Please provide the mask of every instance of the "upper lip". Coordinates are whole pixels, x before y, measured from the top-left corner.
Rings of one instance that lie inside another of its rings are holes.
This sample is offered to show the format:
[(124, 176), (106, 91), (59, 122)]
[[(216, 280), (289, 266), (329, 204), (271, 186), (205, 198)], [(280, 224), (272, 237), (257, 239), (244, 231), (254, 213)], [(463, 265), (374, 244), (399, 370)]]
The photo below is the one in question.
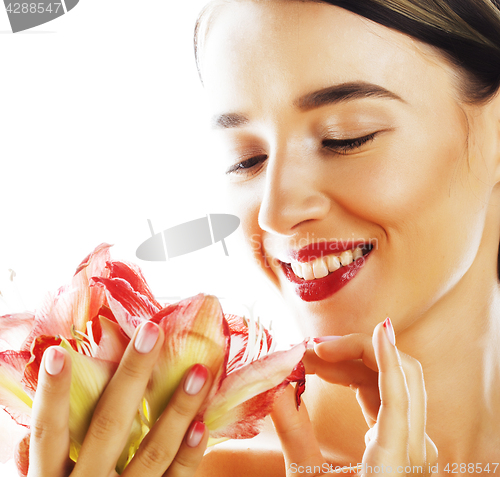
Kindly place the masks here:
[(371, 246), (368, 240), (355, 240), (349, 239), (347, 240), (330, 241), (328, 242), (324, 241), (314, 242), (309, 244), (298, 250), (291, 250), (287, 251), (287, 257), (289, 261), (285, 263), (290, 263), (293, 261), (305, 263), (314, 260), (314, 259), (353, 249), (359, 246)]

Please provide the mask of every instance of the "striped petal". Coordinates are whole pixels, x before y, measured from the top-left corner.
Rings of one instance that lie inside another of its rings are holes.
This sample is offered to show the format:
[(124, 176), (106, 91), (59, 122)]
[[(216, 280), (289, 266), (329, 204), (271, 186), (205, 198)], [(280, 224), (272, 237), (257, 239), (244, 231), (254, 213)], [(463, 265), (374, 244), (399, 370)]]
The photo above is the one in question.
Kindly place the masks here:
[(173, 393), (187, 370), (196, 363), (203, 364), (210, 369), (215, 378), (215, 383), (220, 383), (224, 373), (227, 360), (229, 332), (219, 301), (215, 296), (199, 294), (169, 307), (159, 313), (164, 317), (158, 322), (165, 332), (165, 339), (158, 362), (154, 369), (146, 391), (146, 398), (149, 408), (149, 425), (153, 425), (168, 403)]
[(47, 294), (41, 307), (36, 312), (34, 326), (22, 349), (28, 350), (36, 337), (41, 335), (58, 336), (68, 339), (72, 338), (71, 331), (73, 327), (79, 331), (85, 332), (87, 322), (92, 320), (98, 313), (100, 309), (105, 303), (105, 292), (100, 287), (90, 287), (90, 278), (94, 276), (106, 276), (110, 273), (105, 264), (109, 259), (109, 244), (101, 244), (88, 256), (82, 262), (77, 269), (71, 283), (62, 287), (55, 293)]
[(34, 314), (26, 311), (25, 313), (9, 314), (0, 317), (0, 351), (12, 350), (19, 350), (29, 334), (34, 324)]
[(77, 352), (64, 340), (60, 346), (67, 350), (71, 356), (72, 366), (70, 396), (70, 408), (69, 427), (71, 440), (76, 452), (79, 450), (90, 424), (93, 413), (100, 398), (106, 386), (111, 379), (118, 365), (111, 362), (88, 357)]
[(19, 476), (22, 477), (27, 477), (28, 473), (29, 465), (29, 454), (30, 438), (31, 434), (29, 432), (16, 445), (14, 457)]
[(121, 278), (110, 278), (94, 277), (93, 280), (98, 287), (105, 289), (107, 299), (112, 312), (117, 321), (126, 334), (131, 338), (135, 330), (143, 321), (148, 320), (157, 313), (160, 309), (156, 301), (152, 302), (148, 297), (133, 289), (131, 285), (125, 280)]
[(210, 431), (210, 437), (214, 439), (227, 438), (245, 438), (252, 437), (259, 433), (262, 419), (271, 411), (274, 400), (281, 393), (288, 382), (287, 378), (301, 360), (306, 350), (306, 343), (302, 343), (286, 351), (280, 351), (273, 353), (236, 370), (227, 376), (215, 397), (209, 402), (204, 414), (204, 421)]
[(141, 269), (136, 264), (113, 260), (108, 263), (108, 267), (110, 268), (110, 278), (121, 278), (128, 282), (134, 290), (148, 299), (154, 305), (160, 310), (161, 306), (154, 297), (154, 296), (142, 273)]
[(19, 425), (12, 419), (8, 413), (3, 410), (0, 410), (0, 463), (5, 463), (14, 457), (17, 445), (22, 438), (29, 432), (26, 427)]
[(102, 316), (98, 319), (100, 320), (101, 334), (95, 357), (99, 359), (119, 363), (130, 340), (121, 330), (119, 325)]
[(21, 384), (25, 367), (30, 358), (30, 352), (25, 352), (5, 351), (0, 354), (0, 405), (4, 406), (7, 413), (19, 424), (24, 426), (28, 426), (30, 421), (32, 404), (32, 399), (26, 392)]

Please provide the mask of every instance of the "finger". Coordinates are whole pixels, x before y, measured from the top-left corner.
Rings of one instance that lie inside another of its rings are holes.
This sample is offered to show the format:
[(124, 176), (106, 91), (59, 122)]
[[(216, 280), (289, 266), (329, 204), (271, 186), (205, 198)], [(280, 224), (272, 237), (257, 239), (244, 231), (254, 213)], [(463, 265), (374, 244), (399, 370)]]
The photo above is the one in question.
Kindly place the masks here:
[(363, 333), (356, 333), (343, 336), (333, 336), (314, 338), (315, 345), (314, 349), (317, 355), (322, 359), (331, 363), (336, 363), (342, 361), (361, 359), (366, 366), (374, 371), (378, 371), (378, 368), (373, 347), (371, 336)]
[(407, 462), (407, 451), (409, 436), (409, 393), (399, 353), (394, 343), (394, 334), (391, 323), (388, 318), (384, 323), (376, 326), (373, 336), (373, 343), (379, 370), (379, 385), (381, 404), (377, 421), (378, 431), (376, 440), (381, 448), (397, 457), (401, 463)]
[(293, 387), (289, 385), (283, 394), (275, 403), (271, 416), (282, 446), (284, 453), (287, 475), (292, 463), (298, 466), (320, 466), (325, 462), (314, 434), (312, 425), (303, 401), (298, 411), (295, 404), (295, 395)]
[(133, 421), (137, 414), (139, 406), (142, 402), (145, 389), (163, 342), (163, 331), (154, 323), (149, 321), (139, 326), (126, 350), (118, 368), (98, 403), (79, 455), (75, 470), (80, 475), (110, 475), (113, 471), (127, 441)]
[(356, 397), (360, 405), (366, 420), (369, 426), (373, 425), (377, 418), (380, 405), (380, 398), (378, 386), (378, 373), (370, 369), (359, 360), (332, 363), (322, 360), (315, 354), (313, 350), (308, 350), (303, 360), (307, 374), (315, 374), (322, 379), (328, 382), (349, 387), (356, 392)]
[(213, 379), (209, 371), (205, 366), (196, 364), (187, 372), (163, 413), (141, 444), (134, 457), (121, 476), (128, 477), (146, 475), (153, 477), (162, 475), (168, 468), (169, 476), (183, 475), (186, 467), (192, 472), (197, 467), (203, 455), (204, 448), (202, 443), (195, 441), (203, 438), (205, 432), (200, 434), (200, 426), (194, 428), (190, 426), (211, 387)]
[(200, 463), (207, 445), (209, 434), (208, 430), (202, 422), (194, 421), (190, 427), (183, 443), (172, 464), (163, 477), (192, 477)]
[(412, 357), (400, 353), (403, 368), (410, 396), (410, 434), (409, 438), (410, 450), (410, 457), (412, 462), (425, 463), (426, 459), (426, 441), (425, 437), (426, 419), (426, 394), (422, 368), (420, 363)]
[(328, 382), (345, 386), (353, 386), (357, 387), (364, 384), (371, 384), (376, 383), (378, 373), (370, 369), (358, 360), (354, 360), (331, 363), (322, 359), (312, 350), (308, 350), (304, 356), (303, 361), (307, 374), (315, 374)]
[(436, 464), (438, 460), (438, 450), (436, 446), (433, 441), (432, 441), (428, 435), (425, 436), (426, 446), (426, 457), (427, 469)]
[(62, 348), (58, 346), (54, 346), (47, 349), (43, 356), (39, 372), (37, 390), (33, 405), (31, 425), (30, 453), (29, 457), (30, 463), (29, 472), (41, 477), (62, 477), (68, 474), (70, 440), (69, 435), (69, 411), (71, 376), (71, 359), (68, 353)]

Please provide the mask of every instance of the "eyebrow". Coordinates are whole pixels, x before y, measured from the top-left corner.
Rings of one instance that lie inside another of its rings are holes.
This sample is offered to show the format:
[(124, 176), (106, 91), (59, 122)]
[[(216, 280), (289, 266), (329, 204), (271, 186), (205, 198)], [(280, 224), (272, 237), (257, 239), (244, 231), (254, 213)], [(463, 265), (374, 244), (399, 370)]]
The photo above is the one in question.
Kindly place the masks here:
[[(400, 96), (378, 85), (365, 82), (350, 82), (331, 86), (302, 96), (293, 103), (299, 110), (306, 111), (328, 105), (354, 100), (369, 98), (385, 98), (405, 102)], [(216, 115), (212, 121), (213, 127), (222, 129), (239, 127), (244, 125), (250, 121), (244, 114), (235, 113)]]

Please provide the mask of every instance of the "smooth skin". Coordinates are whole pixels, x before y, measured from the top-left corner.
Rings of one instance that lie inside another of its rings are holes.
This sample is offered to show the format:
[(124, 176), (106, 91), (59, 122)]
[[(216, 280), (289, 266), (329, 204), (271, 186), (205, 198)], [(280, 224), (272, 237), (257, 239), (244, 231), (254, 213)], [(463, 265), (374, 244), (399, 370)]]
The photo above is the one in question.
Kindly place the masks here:
[[(363, 362), (378, 375), (378, 386), (359, 381), (355, 385), (352, 380), (353, 373), (346, 374), (346, 378), (356, 392), (365, 419), (370, 429), (365, 436), (366, 447), (359, 471), (361, 475), (389, 473), (389, 468), (399, 475), (431, 475), (431, 469), (437, 460), (437, 449), (425, 432), (425, 409), (426, 397), (421, 368), (418, 362), (406, 356), (403, 359), (389, 337), (394, 332), (386, 330), (382, 323), (375, 328), (372, 341), (373, 345), (363, 357)], [(334, 466), (324, 458), (315, 436), (313, 427), (304, 405), (297, 413), (294, 406), (293, 392), (288, 392), (276, 407), (272, 417), (284, 452), (287, 477), (299, 473), (310, 475), (327, 475)], [(312, 352), (307, 361), (310, 372), (315, 371), (321, 378), (331, 382), (339, 382), (338, 375), (339, 370), (325, 369), (328, 374), (324, 375), (321, 363), (315, 370), (314, 361), (320, 361)], [(316, 472), (321, 469), (324, 473)]]
[[(220, 141), (220, 173), (227, 170), (229, 201), (241, 224), (252, 259), (280, 291), (305, 337), (343, 336), (338, 340), (315, 345), (315, 356), (306, 358), (308, 371), (317, 374), (309, 379), (305, 401), (319, 447), (328, 462), (343, 465), (360, 462), (371, 448), (365, 446), (366, 415), (375, 416), (376, 396), (383, 392), (377, 384), (372, 339), (376, 325), (389, 316), (393, 322), (412, 408), (410, 432), (411, 448), (423, 448), (422, 431), (427, 413), (426, 432), (439, 449), (438, 474), (445, 476), (465, 462), (466, 472), (476, 475), (489, 463), (490, 474), (500, 459), (500, 301), (497, 271), (497, 259), (500, 236), (500, 94), (484, 104), (468, 104), (460, 94), (461, 74), (432, 47), (332, 5), (312, 2), (242, 0), (223, 2), (212, 17), (200, 54), (202, 77)], [(283, 273), (279, 260), (287, 261), (287, 252), (319, 240), (345, 240), (355, 238), (377, 244), (360, 273), (340, 291), (319, 302), (303, 302)], [(263, 451), (272, 444), (263, 437), (252, 452), (239, 452), (236, 448), (222, 447), (206, 456), (198, 475), (213, 475), (217, 466), (224, 475), (285, 475), (280, 452)], [(314, 92), (351, 83), (371, 84), (389, 91), (390, 95), (357, 97), (302, 107)], [(370, 137), (347, 149), (339, 141)], [(427, 406), (420, 387), (425, 375)], [(377, 421), (378, 433), (392, 429)], [(354, 384), (361, 406), (349, 386)]]
[[(64, 349), (57, 347), (57, 353), (62, 353), (64, 360), (62, 369), (55, 375), (48, 372), (55, 366), (47, 361), (50, 347), (44, 354), (39, 374), (39, 382), (34, 402), (31, 428), (29, 477), (74, 477), (83, 476), (108, 477), (118, 475), (114, 469), (124, 446), (133, 421), (143, 397), (149, 377), (160, 352), (164, 337), (163, 332), (156, 324), (150, 322), (149, 327), (156, 327), (158, 334), (153, 348), (148, 353), (138, 352), (135, 345), (141, 326), (136, 331), (114, 375), (99, 402), (88, 430), (76, 466), (69, 459), (69, 397), (71, 378), (71, 357)], [(125, 477), (186, 477), (193, 475), (203, 455), (208, 439), (208, 432), (206, 427), (198, 444), (193, 447), (189, 431), (200, 406), (208, 393), (213, 378), (207, 368), (207, 379), (201, 390), (195, 395), (187, 394), (184, 386), (189, 370), (165, 410), (142, 443), (134, 457), (121, 475)]]

